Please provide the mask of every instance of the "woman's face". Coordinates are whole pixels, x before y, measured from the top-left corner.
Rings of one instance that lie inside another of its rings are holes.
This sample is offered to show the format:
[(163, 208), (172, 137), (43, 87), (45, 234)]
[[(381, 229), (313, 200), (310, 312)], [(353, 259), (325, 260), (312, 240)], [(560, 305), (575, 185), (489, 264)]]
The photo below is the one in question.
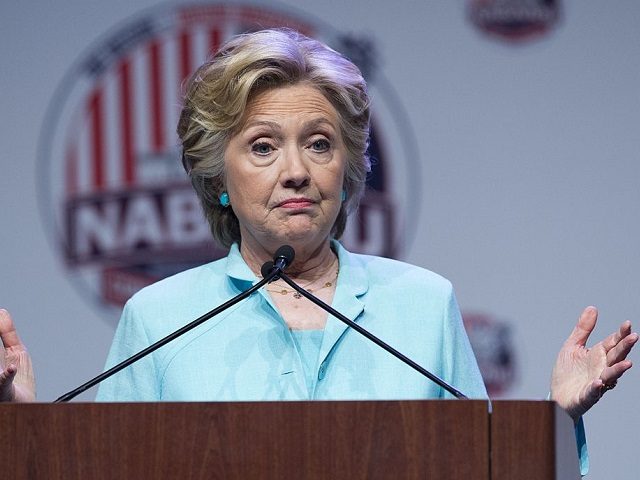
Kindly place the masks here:
[(268, 90), (256, 95), (248, 104), (240, 130), (231, 138), (225, 152), (225, 182), (231, 206), (239, 221), (243, 247), (257, 248), (271, 252), (284, 243), (312, 250), (328, 239), (342, 203), (341, 195), (347, 155), (340, 132), (337, 111), (317, 89), (305, 84), (298, 84)]

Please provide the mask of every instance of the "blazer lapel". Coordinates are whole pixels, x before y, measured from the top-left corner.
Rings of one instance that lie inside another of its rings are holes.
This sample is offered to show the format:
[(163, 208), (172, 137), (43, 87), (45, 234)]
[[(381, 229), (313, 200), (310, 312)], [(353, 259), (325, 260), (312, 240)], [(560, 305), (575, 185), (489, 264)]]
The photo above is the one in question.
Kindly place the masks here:
[[(357, 321), (359, 316), (364, 310), (364, 304), (360, 298), (368, 290), (368, 282), (365, 270), (353, 255), (343, 248), (337, 241), (332, 241), (333, 247), (338, 254), (340, 269), (332, 307), (353, 321)], [(329, 314), (319, 355), (319, 364), (324, 364), (327, 358), (348, 328), (346, 324)]]

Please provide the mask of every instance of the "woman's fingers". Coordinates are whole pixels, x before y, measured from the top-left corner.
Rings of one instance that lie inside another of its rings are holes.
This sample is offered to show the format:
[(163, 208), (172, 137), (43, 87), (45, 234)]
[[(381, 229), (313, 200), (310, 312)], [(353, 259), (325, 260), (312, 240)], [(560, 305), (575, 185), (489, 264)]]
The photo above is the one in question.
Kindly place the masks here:
[(628, 360), (624, 360), (604, 369), (600, 375), (600, 379), (605, 386), (610, 386), (614, 385), (617, 381), (626, 371), (632, 367), (632, 362)]
[[(627, 321), (621, 325), (620, 330), (606, 339), (603, 343), (606, 352), (607, 366), (611, 366), (626, 359), (626, 358), (638, 340), (638, 333), (631, 333), (631, 323)], [(608, 340), (613, 337), (613, 341)]]
[(5, 350), (0, 352), (0, 401), (23, 402), (31, 402), (35, 400), (35, 381), (31, 359), (24, 344), (21, 342), (10, 315), (6, 310), (0, 309), (0, 335), (1, 345)]
[(13, 401), (13, 387), (12, 383), (14, 379), (17, 372), (17, 368), (13, 365), (9, 365), (4, 370), (0, 371), (0, 402)]
[(21, 341), (16, 330), (10, 314), (5, 309), (0, 309), (0, 339), (5, 349), (24, 349), (24, 346)]
[(590, 306), (585, 308), (581, 314), (575, 327), (566, 342), (572, 345), (576, 345), (584, 347), (590, 335), (594, 329), (597, 321), (598, 313), (597, 308), (593, 306)]
[(17, 367), (16, 369), (15, 365), (12, 364), (8, 366), (2, 371), (0, 371), (0, 386), (11, 382), (15, 376), (17, 372)]
[(620, 328), (616, 331), (603, 340), (602, 344), (607, 352), (616, 346), (620, 341), (631, 333), (631, 322), (627, 320), (621, 324)]

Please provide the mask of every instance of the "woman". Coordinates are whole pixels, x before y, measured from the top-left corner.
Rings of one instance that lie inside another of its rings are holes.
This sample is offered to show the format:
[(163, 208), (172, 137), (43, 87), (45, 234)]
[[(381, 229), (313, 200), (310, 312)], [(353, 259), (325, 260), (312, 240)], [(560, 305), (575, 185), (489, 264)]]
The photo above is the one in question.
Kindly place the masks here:
[[(355, 65), (324, 45), (289, 30), (267, 30), (233, 38), (190, 79), (178, 128), (183, 148), (183, 163), (200, 198), (214, 238), (231, 251), (224, 259), (175, 275), (139, 292), (126, 304), (107, 363), (110, 367), (255, 283), (263, 265), (283, 243), (293, 246), (297, 255), (287, 273), (297, 282), (470, 397), (486, 398), (486, 392), (464, 330), (450, 282), (428, 271), (388, 259), (350, 254), (338, 242), (348, 214), (358, 206), (370, 164), (366, 153), (369, 133), (369, 100), (363, 78)], [(435, 398), (446, 396), (443, 391), (306, 300), (297, 297), (285, 283), (276, 283), (101, 384), (97, 400), (241, 400)], [(552, 376), (551, 395), (576, 421), (632, 366), (626, 357), (638, 338), (629, 322), (590, 350), (584, 346), (596, 323), (597, 311), (591, 306), (583, 312), (573, 333), (562, 347)], [(0, 331), (11, 362), (0, 376), (0, 395), (4, 400), (29, 401), (34, 395), (26, 351), (16, 335), (7, 312), (0, 314)], [(16, 365), (11, 355), (19, 355), (24, 365)]]
[[(293, 279), (345, 314), (446, 379), (469, 396), (486, 398), (486, 392), (462, 326), (450, 284), (433, 273), (390, 260), (352, 255), (334, 241), (344, 231), (347, 214), (358, 204), (370, 166), (368, 161), (369, 103), (363, 78), (354, 65), (320, 43), (287, 31), (265, 31), (235, 38), (194, 74), (187, 88), (185, 105), (177, 128), (183, 145), (183, 162), (202, 203), (214, 237), (231, 252), (225, 259), (175, 276), (137, 295), (126, 307), (108, 363), (116, 362), (252, 285), (260, 275), (260, 268), (282, 244), (291, 244), (297, 255), (287, 271)], [(443, 396), (440, 389), (309, 302), (296, 296), (286, 284), (278, 281), (233, 310), (223, 314), (100, 386), (97, 400), (279, 400), (377, 398), (423, 398)], [(403, 291), (408, 301), (394, 302), (391, 298)]]

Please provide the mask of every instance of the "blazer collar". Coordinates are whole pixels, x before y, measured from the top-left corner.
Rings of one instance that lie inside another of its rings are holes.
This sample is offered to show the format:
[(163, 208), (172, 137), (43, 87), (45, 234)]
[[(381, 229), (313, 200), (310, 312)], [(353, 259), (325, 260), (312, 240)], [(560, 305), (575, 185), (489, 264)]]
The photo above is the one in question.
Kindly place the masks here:
[[(368, 279), (365, 270), (355, 256), (348, 251), (336, 240), (331, 240), (331, 247), (338, 256), (340, 268), (338, 279), (338, 288), (335, 294), (345, 300), (361, 296), (368, 290)], [(231, 245), (226, 261), (226, 274), (233, 279), (239, 280), (245, 282), (254, 282), (258, 280), (253, 272), (248, 266), (242, 257), (237, 242)]]
[[(339, 273), (332, 307), (340, 312), (355, 322), (364, 310), (364, 304), (361, 299), (368, 289), (369, 283), (366, 271), (357, 256), (348, 251), (336, 240), (332, 240), (330, 245), (339, 258)], [(237, 284), (239, 289), (246, 289), (249, 285), (238, 285), (238, 283), (253, 283), (258, 280), (253, 272), (248, 266), (241, 255), (238, 244), (234, 243), (231, 247), (227, 257), (226, 272), (233, 282)], [(329, 314), (327, 321), (320, 353), (320, 359), (324, 360), (345, 332), (348, 326)], [(266, 293), (265, 298), (271, 303)]]
[(227, 276), (236, 281), (252, 283), (258, 280), (253, 272), (245, 262), (240, 252), (239, 245), (235, 243), (231, 245), (226, 261), (226, 272)]

